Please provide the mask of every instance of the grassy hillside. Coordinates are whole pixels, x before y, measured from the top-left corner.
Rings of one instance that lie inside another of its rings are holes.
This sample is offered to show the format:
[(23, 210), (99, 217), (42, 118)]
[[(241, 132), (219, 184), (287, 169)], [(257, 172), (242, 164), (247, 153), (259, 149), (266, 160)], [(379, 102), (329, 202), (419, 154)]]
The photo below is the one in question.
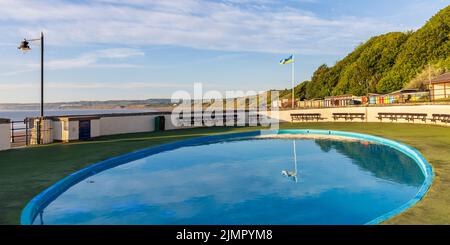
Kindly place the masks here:
[[(450, 5), (440, 11), (434, 16), (421, 28), (414, 32), (395, 32), (373, 37), (366, 42), (356, 47), (354, 51), (333, 66), (322, 65), (316, 70), (311, 79), (298, 85), (295, 90), (297, 98), (305, 99), (320, 98), (330, 95), (337, 95), (350, 93), (356, 95), (363, 95), (367, 93), (388, 93), (406, 87), (420, 87), (425, 72), (428, 76), (428, 64), (432, 64), (432, 74), (437, 75), (450, 70)], [(286, 91), (283, 95), (287, 96), (291, 93)]]

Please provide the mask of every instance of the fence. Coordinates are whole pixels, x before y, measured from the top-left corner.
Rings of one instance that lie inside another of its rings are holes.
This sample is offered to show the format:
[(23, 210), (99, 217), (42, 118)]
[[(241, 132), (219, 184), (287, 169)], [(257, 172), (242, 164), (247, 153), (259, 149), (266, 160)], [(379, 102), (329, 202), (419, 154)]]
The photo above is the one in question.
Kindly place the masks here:
[(30, 133), (29, 128), (29, 122), (26, 118), (22, 121), (11, 121), (11, 146), (14, 147), (24, 146), (29, 144)]
[(47, 127), (41, 120), (32, 118), (27, 118), (22, 121), (11, 121), (11, 136), (10, 140), (11, 144), (11, 147), (18, 147), (31, 145), (44, 143), (45, 139), (44, 139), (46, 134), (52, 132), (52, 127)]

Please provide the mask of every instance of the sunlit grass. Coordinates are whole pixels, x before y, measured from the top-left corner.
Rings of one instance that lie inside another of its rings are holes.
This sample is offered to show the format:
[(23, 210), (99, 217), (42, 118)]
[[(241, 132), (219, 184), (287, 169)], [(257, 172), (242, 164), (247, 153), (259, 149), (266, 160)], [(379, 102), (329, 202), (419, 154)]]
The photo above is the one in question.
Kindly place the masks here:
[[(98, 161), (140, 149), (177, 140), (214, 134), (255, 130), (259, 128), (222, 128), (189, 129), (163, 132), (141, 133), (101, 137), (93, 141), (79, 142), (64, 144), (58, 143), (33, 147), (0, 152), (0, 224), (18, 224), (21, 210), (29, 200), (49, 186), (69, 174)], [(400, 141), (410, 145), (422, 152), (427, 159), (433, 166), (436, 176), (431, 189), (422, 201), (412, 208), (389, 221), (386, 223), (417, 224), (450, 224), (450, 127), (423, 125), (380, 123), (299, 123), (297, 124), (282, 124), (280, 128), (302, 128), (339, 130), (365, 133), (384, 137)]]

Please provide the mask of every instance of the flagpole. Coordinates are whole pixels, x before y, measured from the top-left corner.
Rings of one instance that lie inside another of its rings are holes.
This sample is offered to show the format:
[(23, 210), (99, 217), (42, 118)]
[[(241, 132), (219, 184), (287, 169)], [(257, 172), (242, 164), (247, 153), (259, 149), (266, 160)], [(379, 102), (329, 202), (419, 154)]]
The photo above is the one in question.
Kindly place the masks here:
[(292, 92), (292, 109), (294, 109), (295, 99), (294, 91), (294, 87), (295, 71), (295, 58), (293, 53), (292, 56), (292, 61), (293, 59), (292, 66), (292, 76), (291, 80)]

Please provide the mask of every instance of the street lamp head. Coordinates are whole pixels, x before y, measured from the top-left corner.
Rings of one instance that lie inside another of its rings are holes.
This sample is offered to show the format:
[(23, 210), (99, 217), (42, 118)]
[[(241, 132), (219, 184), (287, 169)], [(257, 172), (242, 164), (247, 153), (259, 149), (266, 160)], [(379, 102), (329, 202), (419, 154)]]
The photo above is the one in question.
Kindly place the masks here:
[(26, 52), (31, 50), (30, 45), (29, 47), (29, 43), (25, 38), (20, 44), (18, 47), (18, 49), (25, 53)]

